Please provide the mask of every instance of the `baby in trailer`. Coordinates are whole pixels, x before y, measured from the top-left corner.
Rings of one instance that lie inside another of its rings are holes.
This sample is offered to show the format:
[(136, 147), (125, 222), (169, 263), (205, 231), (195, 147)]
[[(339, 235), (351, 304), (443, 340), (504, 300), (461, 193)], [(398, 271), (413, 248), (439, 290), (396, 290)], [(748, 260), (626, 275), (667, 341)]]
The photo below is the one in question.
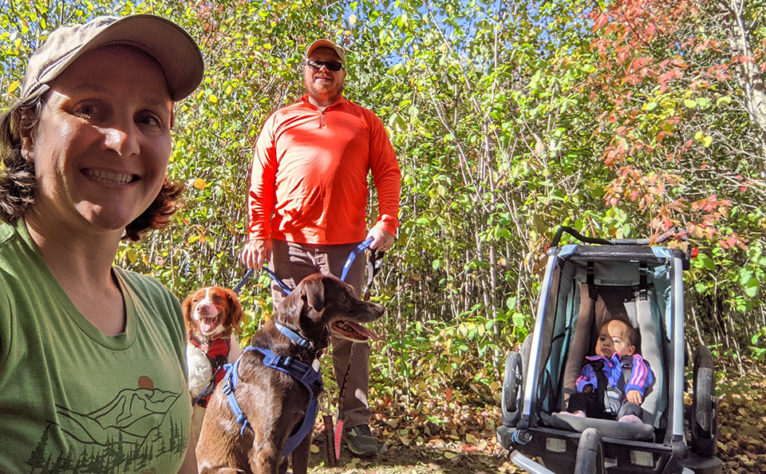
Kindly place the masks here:
[(587, 356), (576, 382), (576, 392), (571, 395), (566, 410), (576, 416), (599, 418), (616, 418), (620, 422), (641, 423), (641, 407), (646, 389), (654, 382), (654, 376), (647, 363), (640, 354), (635, 353), (638, 342), (638, 332), (622, 319), (611, 319), (603, 324), (595, 348), (595, 355)]

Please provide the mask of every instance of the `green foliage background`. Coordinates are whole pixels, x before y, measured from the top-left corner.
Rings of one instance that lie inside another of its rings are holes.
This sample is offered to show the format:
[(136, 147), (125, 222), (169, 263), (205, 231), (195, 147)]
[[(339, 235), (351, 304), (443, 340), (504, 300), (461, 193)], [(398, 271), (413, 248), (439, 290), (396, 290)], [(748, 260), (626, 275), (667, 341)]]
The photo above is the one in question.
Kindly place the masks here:
[[(179, 22), (200, 42), (208, 70), (197, 93), (178, 105), (171, 176), (187, 184), (184, 205), (169, 228), (120, 249), (118, 264), (157, 276), (182, 298), (192, 289), (208, 284), (234, 285), (245, 272), (237, 257), (246, 237), (246, 201), (252, 146), (267, 115), (301, 95), (300, 61), (307, 45), (319, 37), (331, 38), (350, 50), (346, 97), (377, 112), (386, 125), (403, 170), (401, 227), (396, 246), (389, 252), (373, 293), (388, 308), (388, 317), (375, 328), (387, 338), (374, 354), (373, 382), (378, 393), (406, 397), (417, 391), (437, 396), (447, 387), (468, 388), (483, 395), (496, 395), (502, 352), (520, 342), (531, 328), (546, 244), (559, 224), (567, 224), (595, 236), (642, 237), (661, 232), (671, 223), (689, 229), (691, 242), (701, 250), (688, 277), (689, 344), (704, 341), (734, 356), (763, 354), (766, 319), (764, 308), (764, 264), (766, 131), (757, 126), (721, 27), (732, 20), (712, 2), (699, 1), (661, 35), (639, 39), (619, 21), (636, 2), (557, 0), (544, 1), (362, 0), (348, 3), (309, 0), (184, 2), (162, 0), (140, 3), (0, 0), (0, 100), (6, 105), (15, 99), (26, 58), (54, 27), (102, 14), (156, 13)], [(753, 58), (763, 81), (766, 19), (759, 2), (741, 2)], [(270, 310), (265, 274), (245, 288), (242, 296), (252, 331)], [(714, 64), (731, 64), (730, 75), (717, 80), (703, 74)], [(661, 83), (677, 60), (686, 63), (681, 76)], [(670, 12), (654, 10), (659, 29)], [(688, 43), (691, 39), (716, 41), (716, 47)], [(648, 73), (633, 67), (644, 57)], [(600, 27), (601, 12), (611, 12)], [(694, 79), (706, 76), (707, 86)]]

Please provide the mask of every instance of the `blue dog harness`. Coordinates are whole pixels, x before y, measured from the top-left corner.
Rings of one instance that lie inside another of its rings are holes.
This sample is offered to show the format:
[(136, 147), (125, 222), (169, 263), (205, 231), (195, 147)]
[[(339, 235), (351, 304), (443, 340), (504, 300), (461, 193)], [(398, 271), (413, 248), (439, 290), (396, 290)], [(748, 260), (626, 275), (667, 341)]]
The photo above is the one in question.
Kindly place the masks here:
[[(283, 453), (284, 457), (293, 452), (314, 426), (318, 404), (317, 396), (323, 389), (322, 376), (312, 366), (292, 358), (279, 355), (268, 349), (259, 347), (248, 346), (233, 364), (226, 364), (223, 368), (227, 371), (223, 383), (223, 392), (227, 397), (228, 404), (238, 423), (241, 424), (240, 435), (244, 433), (246, 428), (252, 429), (246, 415), (242, 411), (236, 400), (234, 391), (238, 383), (238, 367), (242, 357), (246, 352), (257, 351), (263, 355), (263, 362), (266, 366), (290, 375), (299, 382), (308, 390), (310, 398), (304, 419), (298, 430), (288, 438)], [(313, 350), (313, 344), (293, 331), (277, 323), (276, 328), (298, 345)]]

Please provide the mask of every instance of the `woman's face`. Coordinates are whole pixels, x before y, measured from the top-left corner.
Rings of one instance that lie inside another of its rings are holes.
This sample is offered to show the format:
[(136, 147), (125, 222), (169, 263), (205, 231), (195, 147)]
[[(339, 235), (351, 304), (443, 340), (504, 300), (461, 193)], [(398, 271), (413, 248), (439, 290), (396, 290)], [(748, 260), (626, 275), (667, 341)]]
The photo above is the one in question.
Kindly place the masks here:
[(34, 160), (37, 183), (35, 202), (26, 219), (42, 220), (78, 230), (84, 227), (122, 234), (124, 228), (147, 208), (159, 193), (166, 172), (171, 150), (170, 128), (172, 116), (172, 104), (163, 71), (154, 59), (139, 50), (124, 46), (115, 45), (102, 47), (87, 53), (77, 60), (53, 82), (36, 128), (22, 136), (22, 152), (26, 158)]

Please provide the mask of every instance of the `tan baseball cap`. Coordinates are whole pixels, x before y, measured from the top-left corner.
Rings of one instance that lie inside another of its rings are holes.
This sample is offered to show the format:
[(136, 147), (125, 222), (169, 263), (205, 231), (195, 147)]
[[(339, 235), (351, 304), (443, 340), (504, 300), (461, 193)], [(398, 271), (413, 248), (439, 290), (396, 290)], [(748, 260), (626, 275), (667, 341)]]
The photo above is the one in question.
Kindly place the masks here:
[(164, 71), (172, 101), (179, 101), (193, 92), (202, 81), (204, 70), (204, 62), (198, 46), (188, 33), (175, 23), (159, 16), (143, 14), (123, 17), (99, 16), (84, 24), (61, 27), (52, 32), (42, 46), (36, 50), (30, 58), (23, 84), (21, 100), (26, 100), (42, 94), (48, 90), (48, 84), (55, 79), (77, 59), (85, 53), (102, 46), (116, 44), (123, 44), (143, 50), (157, 61)]
[(345, 53), (344, 49), (336, 45), (332, 42), (328, 40), (324, 39), (320, 39), (313, 42), (308, 48), (306, 52), (307, 59), (316, 49), (321, 48), (328, 48), (333, 50), (339, 58), (341, 64), (346, 64), (346, 60)]

